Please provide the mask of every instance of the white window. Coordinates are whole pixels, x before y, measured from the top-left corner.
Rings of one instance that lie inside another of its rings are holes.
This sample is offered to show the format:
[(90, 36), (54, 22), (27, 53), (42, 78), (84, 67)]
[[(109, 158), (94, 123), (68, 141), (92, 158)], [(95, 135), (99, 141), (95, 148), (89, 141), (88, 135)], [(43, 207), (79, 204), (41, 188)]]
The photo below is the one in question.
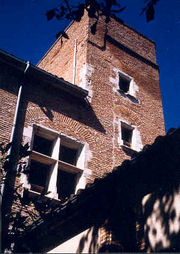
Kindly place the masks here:
[(120, 121), (119, 130), (119, 135), (118, 142), (122, 147), (136, 151), (140, 151), (142, 148), (143, 147), (141, 139), (140, 133), (137, 128), (136, 126), (132, 125), (127, 122), (123, 120)]
[(49, 197), (55, 198), (63, 200), (76, 192), (78, 188), (85, 188), (84, 173), (84, 167), (85, 159), (84, 144), (74, 139), (37, 125), (33, 125), (33, 131), (32, 135), (31, 144), (32, 153), (30, 156), (29, 164), (30, 168), (29, 172), (28, 183), (29, 189), (34, 192), (40, 193), (44, 190), (45, 192), (49, 192)]

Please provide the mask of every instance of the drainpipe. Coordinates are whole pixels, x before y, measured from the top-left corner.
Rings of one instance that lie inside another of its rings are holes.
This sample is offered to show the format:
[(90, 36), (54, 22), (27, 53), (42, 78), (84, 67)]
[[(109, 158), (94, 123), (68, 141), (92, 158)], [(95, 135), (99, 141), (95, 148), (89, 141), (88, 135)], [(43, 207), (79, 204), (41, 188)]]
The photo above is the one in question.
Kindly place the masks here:
[[(24, 82), (25, 77), (26, 73), (30, 66), (30, 62), (28, 61), (27, 60), (25, 69), (23, 73), (23, 78), (20, 85), (17, 98), (16, 108), (14, 117), (13, 124), (10, 141), (12, 144), (8, 152), (9, 158), (9, 162), (13, 163), (12, 164), (11, 171), (16, 171), (18, 162), (14, 155), (14, 150), (18, 151), (17, 150), (17, 148), (13, 147), (13, 144), (16, 143), (15, 140), (16, 136), (15, 135), (18, 122), (18, 117), (20, 110), (20, 102), (22, 98), (22, 94)], [(5, 174), (3, 182), (1, 186), (0, 201), (0, 210), (1, 208), (0, 215), (0, 229), (1, 233), (0, 240), (0, 252), (1, 254), (3, 250), (2, 249), (2, 207), (3, 207), (5, 202), (4, 198), (6, 186), (6, 182), (8, 181), (9, 173), (9, 171), (8, 170)], [(4, 213), (3, 216), (4, 218)]]
[[(30, 63), (31, 62), (27, 61), (25, 71), (24, 69), (23, 77), (23, 81), (21, 81), (21, 82), (18, 93), (17, 101), (16, 105), (16, 109), (14, 117), (13, 125), (11, 134), (10, 143), (12, 142), (13, 143), (15, 135), (15, 131), (17, 123), (17, 118), (20, 108), (20, 102), (22, 95), (22, 89), (24, 84), (24, 80), (26, 73), (30, 66)], [(11, 158), (12, 154), (12, 145), (9, 150), (8, 154)], [(18, 165), (13, 165), (13, 170), (16, 170), (16, 166)]]
[(75, 39), (74, 49), (74, 53), (73, 68), (73, 79), (72, 84), (75, 84), (76, 72), (76, 61), (77, 47), (77, 39)]

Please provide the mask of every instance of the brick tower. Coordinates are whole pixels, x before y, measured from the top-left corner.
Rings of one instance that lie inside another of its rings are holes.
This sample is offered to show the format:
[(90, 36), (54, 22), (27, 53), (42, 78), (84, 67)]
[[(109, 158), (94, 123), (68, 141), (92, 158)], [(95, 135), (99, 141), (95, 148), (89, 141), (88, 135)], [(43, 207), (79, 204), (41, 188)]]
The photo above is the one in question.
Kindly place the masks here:
[[(142, 147), (146, 144), (152, 143), (157, 135), (164, 135), (164, 123), (161, 98), (159, 84), (159, 69), (156, 63), (155, 48), (155, 43), (133, 29), (122, 23), (117, 19), (111, 19), (111, 23), (106, 24), (102, 18), (98, 23), (96, 34), (92, 34), (90, 28), (94, 21), (85, 15), (80, 23), (72, 23), (66, 30), (69, 39), (61, 38), (52, 46), (39, 63), (38, 66), (46, 71), (63, 78), (70, 82), (74, 82), (75, 85), (86, 89), (89, 93), (88, 100), (97, 118), (99, 123), (94, 123), (97, 129), (88, 131), (87, 140), (91, 142), (90, 149), (93, 154), (89, 167), (93, 168), (93, 172), (98, 176), (102, 176), (102, 160), (104, 165), (103, 167), (105, 172), (109, 172), (114, 167), (120, 164), (125, 159), (135, 151), (140, 151)], [(84, 135), (84, 130), (85, 126), (81, 126), (80, 135)]]
[[(15, 185), (22, 184), (22, 196), (25, 190), (29, 197), (36, 197), (44, 190), (48, 192), (47, 197), (61, 203), (73, 194), (77, 194), (79, 189), (84, 189), (87, 183), (91, 183), (97, 178), (112, 171), (114, 167), (120, 165), (124, 160), (129, 159), (147, 144), (151, 144), (157, 136), (165, 134), (162, 106), (159, 83), (159, 69), (156, 63), (155, 48), (155, 43), (116, 18), (112, 18), (107, 25), (102, 17), (98, 22), (96, 34), (91, 34), (91, 26), (96, 22), (85, 14), (80, 22), (72, 22), (66, 31), (68, 38), (60, 37), (36, 66), (30, 65), (21, 60), (0, 51), (1, 91), (0, 96), (3, 103), (0, 105), (3, 124), (0, 130), (0, 140), (8, 141), (12, 126), (16, 128), (16, 147), (22, 142), (29, 143), (32, 153), (27, 160), (30, 170), (29, 176), (22, 173), (20, 178), (16, 178)], [(13, 122), (17, 98), (23, 81), (24, 87), (22, 92), (15, 126)], [(17, 161), (17, 150), (15, 149), (13, 161)], [(104, 233), (104, 228), (99, 231)], [(71, 248), (70, 252), (76, 251)], [(60, 251), (52, 248), (56, 252)], [(77, 244), (79, 240), (75, 239)]]

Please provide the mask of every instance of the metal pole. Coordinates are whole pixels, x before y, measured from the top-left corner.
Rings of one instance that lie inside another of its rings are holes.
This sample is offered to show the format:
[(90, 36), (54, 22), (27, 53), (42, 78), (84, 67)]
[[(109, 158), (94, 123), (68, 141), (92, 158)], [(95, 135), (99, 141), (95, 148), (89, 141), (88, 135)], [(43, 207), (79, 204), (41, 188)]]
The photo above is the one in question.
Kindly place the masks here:
[(73, 79), (72, 83), (75, 84), (76, 72), (76, 61), (77, 47), (77, 39), (75, 39), (74, 50), (74, 55), (73, 68)]
[[(20, 107), (20, 103), (22, 96), (22, 90), (24, 83), (24, 78), (26, 73), (30, 66), (30, 62), (28, 61), (27, 60), (25, 71), (24, 69), (23, 75), (23, 79), (21, 82), (18, 93), (16, 107), (13, 123), (12, 131), (11, 134), (10, 143), (14, 144), (13, 143), (15, 138), (15, 132), (17, 124), (17, 117), (19, 113)], [(0, 215), (0, 230), (1, 234), (0, 239), (0, 253), (2, 253), (2, 206), (4, 201), (3, 198), (5, 189), (6, 181), (7, 177), (8, 179), (8, 172), (6, 172), (1, 186), (0, 199), (0, 210), (1, 208)], [(12, 162), (13, 152), (12, 145), (9, 150), (8, 153), (10, 159)], [(15, 171), (17, 167), (17, 161), (16, 159), (12, 165), (11, 171)]]

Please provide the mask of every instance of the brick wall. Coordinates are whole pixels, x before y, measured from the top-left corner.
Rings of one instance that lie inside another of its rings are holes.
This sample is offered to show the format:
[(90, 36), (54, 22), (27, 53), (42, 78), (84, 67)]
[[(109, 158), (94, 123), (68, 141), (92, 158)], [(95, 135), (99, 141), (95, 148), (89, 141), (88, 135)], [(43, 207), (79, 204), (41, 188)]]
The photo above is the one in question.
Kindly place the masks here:
[[(103, 42), (102, 37), (106, 35), (103, 33), (105, 24), (101, 21), (97, 30), (97, 34), (94, 36), (89, 32), (88, 54), (87, 61), (95, 68), (92, 79), (94, 97), (92, 100), (96, 113), (99, 118), (111, 119), (109, 122), (113, 125), (112, 129), (108, 128), (109, 132), (109, 137), (113, 132), (114, 161), (116, 165), (120, 164), (125, 157), (124, 153), (119, 147), (118, 142), (118, 128), (119, 120), (122, 119), (127, 121), (131, 124), (137, 126), (139, 132), (142, 140), (143, 145), (150, 143), (152, 143), (156, 136), (164, 134), (164, 124), (160, 92), (159, 83), (159, 77), (157, 69), (126, 52), (116, 45), (106, 40), (105, 49), (100, 48), (97, 46), (103, 46), (99, 44), (99, 36)], [(131, 29), (114, 20), (108, 24), (108, 30), (107, 34), (111, 36), (121, 44), (122, 43), (142, 56), (147, 58), (155, 63), (155, 44), (141, 36)], [(114, 92), (114, 85), (111, 81), (115, 76), (114, 67), (132, 77), (138, 88), (136, 95), (139, 103), (135, 103), (128, 99), (121, 96), (118, 92)], [(148, 48), (149, 50), (149, 55), (145, 55)]]
[[(106, 28), (103, 19), (99, 21), (96, 35), (92, 35), (90, 31), (90, 25), (94, 22), (85, 15), (80, 23), (73, 22), (66, 31), (70, 39), (63, 38), (58, 40), (40, 62), (38, 66), (56, 75), (71, 81), (73, 72), (74, 40), (77, 39), (77, 55), (76, 84), (85, 88), (90, 91), (90, 106), (72, 101), (64, 98), (54, 89), (46, 87), (42, 89), (42, 84), (35, 87), (34, 83), (27, 93), (28, 108), (26, 114), (25, 126), (32, 125), (32, 123), (40, 124), (74, 137), (89, 144), (90, 151), (92, 152), (92, 158), (88, 164), (88, 168), (92, 169), (95, 176), (100, 176), (105, 172), (111, 171), (113, 167), (120, 164), (124, 159), (129, 158), (122, 150), (118, 142), (120, 120), (124, 120), (137, 127), (143, 144), (152, 143), (156, 136), (164, 133), (164, 126), (159, 81), (158, 70), (149, 64), (144, 62), (128, 52), (124, 51), (120, 46), (105, 38)], [(124, 45), (143, 57), (155, 64), (155, 44), (132, 29), (112, 19), (107, 28), (108, 30), (107, 34), (119, 43)], [(1, 127), (1, 135), (2, 139), (10, 136), (15, 109), (17, 90), (19, 79), (14, 81), (16, 74), (7, 77), (8, 71), (2, 69), (4, 78), (1, 82), (2, 91), (1, 94)], [(138, 89), (136, 93), (137, 103), (125, 98), (118, 93), (112, 80), (116, 80), (117, 70), (121, 71), (132, 77)]]
[[(89, 145), (90, 156), (87, 162), (87, 168), (92, 169), (92, 176), (87, 180), (91, 182), (93, 179), (111, 171), (114, 167), (122, 163), (125, 159), (130, 158), (122, 148), (119, 142), (120, 120), (124, 121), (135, 127), (139, 136), (138, 142), (144, 145), (153, 142), (156, 137), (164, 134), (164, 124), (159, 83), (159, 76), (156, 64), (155, 49), (154, 43), (127, 26), (120, 23), (116, 20), (112, 20), (106, 27), (103, 18), (99, 21), (96, 34), (92, 35), (90, 31), (90, 27), (94, 21), (89, 19), (86, 14), (80, 23), (73, 22), (66, 31), (69, 39), (63, 38), (59, 38), (39, 63), (39, 67), (72, 83), (73, 75), (73, 69), (74, 47), (75, 39), (77, 40), (76, 69), (76, 75), (75, 84), (81, 86), (89, 91), (89, 95), (88, 102), (81, 102), (62, 92), (58, 89), (52, 87), (44, 80), (40, 80), (30, 77), (26, 82), (26, 94), (24, 99), (27, 103), (27, 110), (24, 111), (25, 118), (24, 127), (28, 128), (34, 124), (39, 124), (74, 138)], [(19, 74), (8, 67), (3, 66), (0, 69), (2, 73), (0, 82), (1, 94), (0, 115), (1, 119), (0, 132), (0, 140), (8, 140), (11, 132), (20, 78)], [(122, 72), (133, 78), (136, 101), (131, 98), (124, 96), (117, 91), (118, 76), (118, 72)]]
[(18, 72), (15, 73), (12, 68), (8, 68), (2, 64), (0, 66), (0, 142), (8, 142), (10, 138), (12, 129), (13, 121), (16, 105), (17, 96), (19, 83), (20, 81), (20, 77)]
[[(92, 108), (97, 118), (103, 127), (103, 132), (96, 131), (91, 128), (86, 129), (88, 130), (90, 148), (94, 156), (88, 166), (97, 172), (98, 175), (102, 175), (102, 166), (105, 172), (109, 171), (115, 166), (120, 164), (124, 159), (129, 158), (122, 150), (118, 142), (120, 119), (126, 121), (130, 124), (136, 126), (139, 133), (143, 145), (150, 143), (159, 135), (164, 134), (164, 124), (159, 83), (159, 76), (156, 64), (155, 45), (153, 42), (129, 27), (114, 19), (106, 26), (102, 18), (98, 23), (96, 35), (91, 34), (90, 27), (94, 21), (90, 19), (86, 15), (80, 23), (74, 22), (66, 31), (70, 39), (63, 39), (63, 45), (60, 38), (52, 48), (39, 63), (39, 67), (51, 72), (57, 76), (61, 76), (70, 81), (72, 80), (72, 68), (74, 49), (73, 43), (76, 38), (78, 42), (77, 51), (77, 61), (76, 84), (84, 87), (90, 91), (91, 101)], [(116, 90), (115, 84), (111, 81), (117, 79), (117, 70), (123, 72), (132, 77), (137, 87), (136, 96), (138, 103), (135, 103), (119, 94)], [(63, 63), (59, 60), (63, 58)], [(109, 35), (111, 40), (107, 39)], [(83, 125), (82, 128), (88, 128)], [(57, 53), (54, 57), (55, 51)]]
[[(87, 49), (88, 27), (88, 19), (86, 15), (82, 19), (80, 23), (78, 22), (73, 22), (65, 31), (69, 38), (69, 39), (62, 37), (55, 42), (50, 49), (45, 55), (42, 60), (38, 63), (38, 67), (39, 67), (53, 74), (63, 78), (71, 83), (73, 79), (73, 65), (74, 59), (75, 39), (77, 45), (76, 54), (77, 64), (76, 69), (78, 74), (79, 73), (82, 66), (86, 61), (87, 53)], [(78, 75), (76, 76), (75, 84), (79, 84)]]
[[(104, 168), (107, 172), (113, 166), (108, 162), (112, 160), (111, 157), (111, 153), (109, 153), (109, 157), (106, 153), (106, 149), (110, 149), (108, 147), (104, 147), (103, 140), (99, 139), (104, 136), (104, 141), (108, 139), (104, 133), (105, 132), (104, 128), (99, 120), (95, 114), (92, 107), (88, 105), (72, 98), (64, 94), (57, 89), (43, 85), (36, 86), (36, 90), (35, 88), (32, 92), (32, 83), (29, 87), (27, 91), (27, 100), (29, 101), (26, 113), (25, 123), (25, 127), (32, 126), (33, 123), (42, 125), (51, 129), (67, 135), (76, 139), (81, 142), (89, 144), (89, 149), (92, 154), (92, 158), (88, 163), (87, 167), (93, 171), (95, 177), (99, 176), (98, 172)], [(100, 165), (102, 158), (105, 164), (103, 168), (102, 161)], [(97, 147), (97, 141), (102, 148)], [(103, 153), (99, 159), (99, 152)]]

